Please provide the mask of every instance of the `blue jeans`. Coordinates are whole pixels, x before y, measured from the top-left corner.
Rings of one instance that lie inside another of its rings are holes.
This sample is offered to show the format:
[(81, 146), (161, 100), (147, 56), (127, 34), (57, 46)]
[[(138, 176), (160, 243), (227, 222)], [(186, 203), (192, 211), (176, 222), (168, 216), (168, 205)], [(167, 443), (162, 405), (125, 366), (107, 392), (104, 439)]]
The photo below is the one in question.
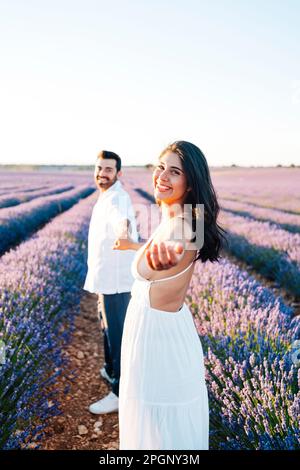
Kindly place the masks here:
[(104, 345), (104, 360), (105, 358), (104, 368), (113, 380), (112, 385), (112, 392), (119, 396), (120, 364), (122, 335), (126, 312), (131, 296), (131, 292), (124, 292), (126, 293), (106, 294), (99, 294), (98, 299), (98, 312), (102, 330)]

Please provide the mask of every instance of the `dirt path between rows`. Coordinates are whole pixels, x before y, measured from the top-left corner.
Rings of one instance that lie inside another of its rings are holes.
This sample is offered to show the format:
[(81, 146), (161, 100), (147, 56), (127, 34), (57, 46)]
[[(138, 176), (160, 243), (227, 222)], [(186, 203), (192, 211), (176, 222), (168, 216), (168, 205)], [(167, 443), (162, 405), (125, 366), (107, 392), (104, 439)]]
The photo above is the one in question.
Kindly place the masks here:
[(42, 450), (88, 450), (119, 449), (118, 413), (111, 413), (103, 415), (93, 415), (88, 411), (88, 407), (91, 403), (104, 397), (110, 390), (106, 381), (99, 376), (99, 369), (103, 366), (104, 356), (103, 341), (97, 314), (97, 296), (85, 292), (82, 297), (81, 304), (81, 310), (75, 322), (76, 327), (71, 340), (64, 353), (69, 359), (69, 371), (75, 370), (74, 380), (69, 381), (62, 375), (58, 380), (58, 388), (62, 389), (63, 385), (70, 384), (70, 388), (67, 394), (62, 393), (58, 398), (60, 405), (61, 415), (49, 419), (45, 434), (40, 446)]

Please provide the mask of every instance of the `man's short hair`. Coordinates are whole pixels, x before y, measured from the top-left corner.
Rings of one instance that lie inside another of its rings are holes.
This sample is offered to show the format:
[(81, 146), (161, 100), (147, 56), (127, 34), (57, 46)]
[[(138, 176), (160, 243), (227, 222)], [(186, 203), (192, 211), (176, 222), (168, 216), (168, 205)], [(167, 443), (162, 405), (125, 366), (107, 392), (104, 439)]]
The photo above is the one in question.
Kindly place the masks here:
[(117, 171), (120, 171), (121, 169), (121, 159), (116, 153), (109, 151), (103, 150), (98, 154), (97, 159), (112, 159), (116, 161), (116, 167)]

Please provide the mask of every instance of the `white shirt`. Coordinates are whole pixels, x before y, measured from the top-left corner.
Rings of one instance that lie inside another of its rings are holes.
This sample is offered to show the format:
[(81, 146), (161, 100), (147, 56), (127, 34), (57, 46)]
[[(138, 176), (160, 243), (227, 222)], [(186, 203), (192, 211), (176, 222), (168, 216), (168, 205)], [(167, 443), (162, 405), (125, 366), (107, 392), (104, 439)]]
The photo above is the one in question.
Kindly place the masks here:
[(126, 292), (130, 292), (134, 279), (131, 273), (131, 264), (135, 254), (135, 250), (112, 250), (115, 241), (118, 237), (117, 231), (120, 224), (124, 219), (128, 219), (131, 224), (131, 238), (137, 242), (138, 238), (134, 211), (129, 194), (123, 188), (120, 181), (116, 181), (109, 189), (100, 193), (98, 200), (93, 209), (92, 215), (89, 228), (88, 243), (88, 270), (84, 286), (84, 289), (93, 293), (110, 294)]

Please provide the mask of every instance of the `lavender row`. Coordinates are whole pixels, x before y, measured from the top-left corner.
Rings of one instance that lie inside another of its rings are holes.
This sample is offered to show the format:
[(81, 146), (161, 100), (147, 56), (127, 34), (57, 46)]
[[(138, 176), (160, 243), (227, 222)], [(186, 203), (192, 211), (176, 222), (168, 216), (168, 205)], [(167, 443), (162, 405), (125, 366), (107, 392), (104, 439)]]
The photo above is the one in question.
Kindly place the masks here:
[(6, 355), (5, 363), (0, 366), (1, 373), (0, 380), (0, 448), (7, 449), (25, 447), (29, 436), (40, 435), (44, 424), (33, 428), (33, 422), (45, 423), (46, 418), (57, 413), (56, 397), (51, 395), (49, 385), (55, 382), (63, 364), (61, 354), (64, 343), (72, 330), (74, 317), (78, 310), (81, 290), (86, 270), (86, 256), (88, 228), (92, 207), (95, 201), (94, 194), (65, 213), (59, 216), (37, 233), (35, 237), (21, 244), (16, 250), (12, 250), (0, 259), (0, 282), (1, 286), (0, 307), (0, 339), (5, 343)]
[(217, 191), (219, 197), (252, 204), (260, 207), (271, 208), (291, 213), (300, 214), (300, 187), (299, 183), (300, 175), (300, 168), (232, 168), (224, 171), (212, 170), (212, 179)]
[(300, 371), (292, 356), (292, 346), (300, 336), (300, 317), (293, 317), (293, 309), (287, 306), (268, 289), (263, 287), (253, 278), (223, 258), (219, 265), (215, 263), (197, 264), (188, 295), (190, 305), (206, 356), (207, 380), (210, 396), (211, 430), (210, 441), (213, 449), (300, 449), (300, 394), (299, 390)]
[(75, 187), (71, 185), (65, 186), (67, 185), (60, 185), (50, 188), (45, 188), (32, 191), (25, 191), (15, 195), (8, 195), (0, 196), (0, 208), (4, 208), (18, 205), (22, 203), (28, 202), (39, 197), (62, 193), (62, 192), (69, 191)]
[(17, 193), (21, 193), (19, 192), (25, 193), (29, 193), (31, 192), (45, 189), (45, 190), (49, 188), (49, 185), (36, 186), (31, 184), (24, 185), (23, 183), (23, 185), (11, 186), (6, 187), (2, 185), (1, 186), (0, 196), (7, 196), (11, 195), (12, 192)]
[(19, 207), (5, 208), (0, 211), (0, 255), (4, 252), (29, 236), (36, 230), (60, 213), (70, 208), (82, 198), (88, 197), (95, 189), (89, 186), (81, 186), (60, 195), (47, 196), (41, 199), (37, 199), (23, 204)]
[(236, 215), (240, 215), (248, 218), (262, 221), (267, 222), (267, 221), (275, 223), (278, 227), (286, 230), (291, 232), (298, 233), (300, 232), (300, 215), (293, 214), (274, 209), (271, 209), (262, 207), (258, 207), (252, 204), (232, 200), (220, 199), (221, 206), (223, 210), (231, 212)]
[(229, 233), (229, 250), (236, 256), (251, 265), (265, 276), (275, 280), (298, 297), (300, 294), (300, 234), (294, 234), (286, 231), (269, 222), (264, 222), (254, 221), (249, 218), (235, 215), (222, 211), (220, 219), (221, 223)]
[(277, 202), (270, 199), (265, 199), (257, 197), (253, 197), (241, 194), (239, 194), (236, 196), (232, 196), (226, 193), (224, 194), (221, 193), (221, 197), (218, 199), (226, 199), (226, 200), (239, 203), (242, 202), (258, 208), (274, 210), (289, 214), (300, 215), (300, 199), (289, 200), (288, 202), (282, 201)]

